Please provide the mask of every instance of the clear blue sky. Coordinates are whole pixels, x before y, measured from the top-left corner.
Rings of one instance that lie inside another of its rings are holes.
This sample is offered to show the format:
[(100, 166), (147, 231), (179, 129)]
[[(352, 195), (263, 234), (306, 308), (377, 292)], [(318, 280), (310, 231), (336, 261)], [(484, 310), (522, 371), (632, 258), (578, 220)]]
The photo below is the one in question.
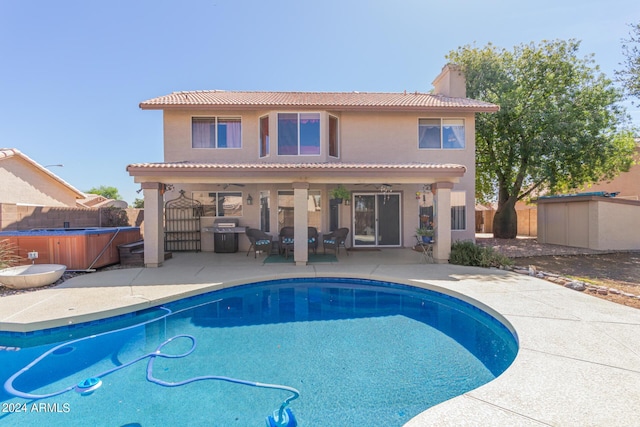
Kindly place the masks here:
[[(629, 23), (640, 22), (640, 0), (482, 0), (412, 1), (344, 0), (307, 1), (297, 0), (248, 1), (238, 0), (76, 0), (0, 0), (0, 147), (17, 148), (42, 165), (65, 164), (50, 170), (82, 191), (101, 185), (115, 186), (126, 201), (133, 203), (138, 187), (124, 170), (129, 163), (163, 161), (162, 114), (158, 111), (140, 111), (139, 102), (176, 91), (212, 89), (286, 91), (430, 91), (432, 81), (445, 63), (445, 54), (466, 44), (485, 45), (489, 42), (507, 49), (519, 44), (544, 40), (575, 38), (582, 41), (581, 52), (583, 56), (593, 53), (603, 72), (612, 78), (622, 59), (621, 39), (629, 36)], [(640, 110), (626, 104), (636, 124), (640, 124)]]

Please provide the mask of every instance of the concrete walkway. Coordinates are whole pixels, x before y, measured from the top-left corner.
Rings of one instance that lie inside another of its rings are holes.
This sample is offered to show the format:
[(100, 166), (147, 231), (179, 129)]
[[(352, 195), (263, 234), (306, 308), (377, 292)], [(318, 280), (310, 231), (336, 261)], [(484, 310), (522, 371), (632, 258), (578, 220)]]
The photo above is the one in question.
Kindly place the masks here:
[(277, 278), (327, 276), (356, 277), (398, 282), (446, 292), (481, 307), (509, 325), (519, 336), (520, 350), (512, 366), (497, 379), (479, 388), (429, 409), (410, 421), (406, 426), (637, 426), (640, 412), (640, 310), (615, 304), (538, 279), (497, 270), (420, 263), (420, 254), (405, 248), (370, 252), (353, 252), (347, 258), (343, 252), (337, 262), (296, 267), (290, 264), (263, 264), (262, 260), (240, 254), (176, 254), (159, 269), (123, 269), (78, 276), (57, 287), (0, 298), (0, 330), (26, 331), (82, 322), (146, 308), (199, 293), (244, 283)]

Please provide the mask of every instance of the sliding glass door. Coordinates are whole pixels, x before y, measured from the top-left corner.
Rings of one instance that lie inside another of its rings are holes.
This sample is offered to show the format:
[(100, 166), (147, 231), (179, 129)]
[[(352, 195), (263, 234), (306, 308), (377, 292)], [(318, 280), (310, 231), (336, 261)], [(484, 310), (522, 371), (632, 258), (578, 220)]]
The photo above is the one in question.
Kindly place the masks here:
[(367, 193), (365, 194), (354, 194), (353, 209), (353, 224), (354, 228), (353, 239), (353, 247), (400, 246), (401, 240), (401, 230), (400, 193), (373, 194)]

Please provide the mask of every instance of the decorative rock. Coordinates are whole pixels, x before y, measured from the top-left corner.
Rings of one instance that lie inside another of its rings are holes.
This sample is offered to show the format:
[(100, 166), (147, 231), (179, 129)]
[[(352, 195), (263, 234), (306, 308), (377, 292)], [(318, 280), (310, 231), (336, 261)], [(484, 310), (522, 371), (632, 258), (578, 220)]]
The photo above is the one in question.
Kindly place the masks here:
[(527, 267), (517, 266), (512, 267), (511, 271), (521, 274), (524, 274), (544, 279), (551, 282), (559, 284), (571, 289), (579, 291), (584, 291), (586, 290), (592, 293), (596, 293), (602, 295), (606, 295), (610, 293), (615, 295), (619, 295), (640, 300), (640, 295), (624, 292), (617, 289), (594, 285), (577, 280), (573, 280), (556, 274), (539, 271), (538, 272), (535, 266), (531, 265)]
[(583, 291), (586, 289), (585, 284), (579, 281), (572, 281), (567, 283), (564, 286), (571, 289), (579, 291)]

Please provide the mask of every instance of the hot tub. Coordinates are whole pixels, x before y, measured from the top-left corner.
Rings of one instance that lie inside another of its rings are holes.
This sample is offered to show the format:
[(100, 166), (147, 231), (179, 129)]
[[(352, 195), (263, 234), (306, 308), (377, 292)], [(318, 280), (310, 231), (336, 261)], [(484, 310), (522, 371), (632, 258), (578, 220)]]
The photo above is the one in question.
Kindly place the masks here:
[(118, 263), (119, 257), (118, 245), (141, 240), (140, 227), (93, 227), (91, 228), (66, 228), (25, 230), (0, 232), (0, 240), (7, 240), (19, 249), (18, 255), (22, 257), (25, 264), (30, 263), (27, 253), (34, 251), (38, 253), (38, 257), (35, 261), (36, 264), (59, 264), (66, 265), (68, 270), (84, 270), (97, 268)]

